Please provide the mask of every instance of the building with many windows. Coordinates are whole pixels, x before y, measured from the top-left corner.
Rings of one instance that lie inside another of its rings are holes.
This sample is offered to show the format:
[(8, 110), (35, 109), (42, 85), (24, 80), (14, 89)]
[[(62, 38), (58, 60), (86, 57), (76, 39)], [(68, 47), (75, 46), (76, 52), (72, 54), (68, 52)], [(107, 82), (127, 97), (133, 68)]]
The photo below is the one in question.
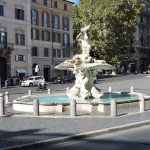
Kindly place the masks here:
[(62, 71), (55, 70), (55, 66), (68, 58), (72, 56), (73, 37), (72, 28), (72, 5), (73, 3), (67, 0), (0, 0), (0, 67), (0, 75), (3, 82), (9, 77), (17, 76), (22, 79), (23, 77), (33, 75), (35, 66), (38, 65), (40, 69), (39, 75), (43, 75), (48, 82), (54, 76), (62, 75)]
[(40, 69), (40, 70), (39, 74), (44, 76), (47, 81), (48, 81), (52, 78), (66, 73), (65, 72), (59, 71), (54, 68), (56, 65), (69, 58), (72, 56), (73, 37), (72, 28), (72, 4), (70, 1), (64, 0), (32, 0), (31, 11), (31, 33), (32, 55), (32, 65), (33, 75), (34, 73), (34, 69), (36, 65), (38, 65)]
[(17, 76), (22, 77), (26, 74), (28, 75), (32, 73), (31, 70), (31, 50), (30, 23), (30, 8), (31, 10), (30, 0), (0, 0), (0, 75), (2, 82), (5, 81), (6, 78), (10, 76)]
[(142, 72), (146, 70), (148, 65), (150, 65), (150, 0), (141, 0), (141, 2), (145, 4), (145, 6), (142, 12), (141, 16), (138, 17), (137, 20), (136, 30), (135, 35), (136, 41), (135, 45), (135, 49), (130, 50), (129, 59), (129, 70), (130, 68), (131, 72), (135, 72), (136, 69), (138, 73), (139, 72)]

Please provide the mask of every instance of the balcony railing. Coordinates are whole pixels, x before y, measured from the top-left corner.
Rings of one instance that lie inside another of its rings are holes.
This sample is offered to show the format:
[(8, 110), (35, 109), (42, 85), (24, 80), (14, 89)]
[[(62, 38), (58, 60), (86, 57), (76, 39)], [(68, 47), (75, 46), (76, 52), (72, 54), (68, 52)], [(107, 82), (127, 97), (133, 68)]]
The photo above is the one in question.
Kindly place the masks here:
[(14, 46), (14, 44), (13, 43), (9, 43), (5, 44), (6, 43), (0, 43), (0, 49), (9, 49), (13, 50)]
[(14, 48), (14, 44), (13, 43), (9, 43), (5, 44), (6, 43), (0, 43), (0, 56), (3, 56), (10, 55)]

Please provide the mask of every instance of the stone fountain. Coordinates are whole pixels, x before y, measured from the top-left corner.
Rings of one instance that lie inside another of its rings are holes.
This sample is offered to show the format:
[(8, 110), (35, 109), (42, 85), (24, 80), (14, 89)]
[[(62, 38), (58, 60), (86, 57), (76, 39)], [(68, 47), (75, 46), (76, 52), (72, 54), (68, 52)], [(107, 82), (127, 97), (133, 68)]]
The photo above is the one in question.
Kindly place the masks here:
[(76, 54), (72, 59), (68, 60), (65, 61), (55, 67), (56, 68), (60, 70), (67, 70), (72, 71), (75, 76), (75, 85), (68, 91), (67, 95), (72, 99), (77, 99), (81, 98), (82, 100), (92, 98), (100, 98), (102, 95), (101, 90), (99, 89), (94, 85), (93, 76), (97, 74), (98, 72), (103, 70), (114, 69), (114, 67), (107, 63), (103, 60), (97, 60), (91, 57), (90, 55), (91, 47), (87, 33), (90, 27), (90, 25), (86, 26), (85, 24), (85, 27), (81, 28), (81, 31), (76, 38), (76, 39), (80, 45), (80, 48), (82, 52), (81, 54)]

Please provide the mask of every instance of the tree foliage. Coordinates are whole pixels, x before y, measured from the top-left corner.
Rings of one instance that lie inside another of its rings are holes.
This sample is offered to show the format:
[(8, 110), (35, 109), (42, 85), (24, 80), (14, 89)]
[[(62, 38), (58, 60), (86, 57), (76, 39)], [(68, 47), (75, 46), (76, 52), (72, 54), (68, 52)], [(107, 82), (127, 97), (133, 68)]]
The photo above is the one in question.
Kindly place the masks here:
[(129, 47), (133, 47), (134, 43), (134, 40), (135, 26), (137, 22), (137, 16), (139, 16), (144, 5), (139, 1), (141, 0), (80, 0), (79, 4), (75, 5), (74, 8), (74, 26), (73, 24), (74, 30), (74, 39), (80, 31), (80, 28), (84, 26), (86, 24), (91, 24), (91, 27), (89, 33), (91, 41), (91, 44), (95, 51), (98, 57), (106, 60), (109, 62), (114, 63), (121, 60), (127, 53), (129, 49)]

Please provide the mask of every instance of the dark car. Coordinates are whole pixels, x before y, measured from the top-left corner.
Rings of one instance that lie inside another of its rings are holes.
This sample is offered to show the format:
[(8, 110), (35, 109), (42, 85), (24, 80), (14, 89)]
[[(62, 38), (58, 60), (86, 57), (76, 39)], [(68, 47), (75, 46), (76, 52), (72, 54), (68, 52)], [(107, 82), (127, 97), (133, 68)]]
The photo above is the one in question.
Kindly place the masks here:
[(62, 76), (60, 77), (59, 77), (53, 80), (52, 82), (55, 84), (59, 84), (68, 83), (72, 83), (74, 80), (75, 79), (74, 76)]
[(62, 84), (66, 82), (65, 80), (65, 76), (61, 76), (63, 77), (59, 77), (53, 80), (53, 83), (56, 84)]
[(68, 82), (72, 83), (75, 79), (75, 77), (71, 75), (70, 76), (66, 76), (65, 81)]

